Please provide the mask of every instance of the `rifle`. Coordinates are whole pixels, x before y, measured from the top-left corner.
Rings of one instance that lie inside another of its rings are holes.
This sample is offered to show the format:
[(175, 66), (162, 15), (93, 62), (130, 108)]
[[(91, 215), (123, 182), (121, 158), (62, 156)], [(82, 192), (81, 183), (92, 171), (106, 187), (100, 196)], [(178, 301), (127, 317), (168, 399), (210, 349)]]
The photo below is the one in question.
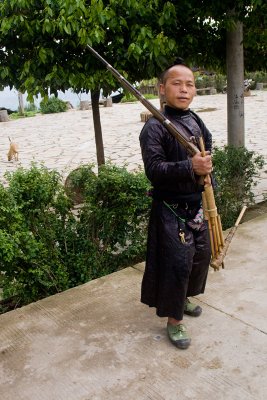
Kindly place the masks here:
[[(208, 221), (212, 255), (211, 265), (215, 270), (218, 270), (220, 266), (223, 266), (223, 260), (229, 245), (227, 247), (225, 252), (224, 249), (224, 240), (220, 216), (218, 215), (214, 197), (213, 189), (210, 178), (204, 185), (203, 200), (203, 207)], [(183, 133), (179, 132), (177, 128), (170, 120), (165, 117), (163, 113), (152, 104), (135, 88), (113, 67), (89, 45), (86, 46), (94, 56), (102, 62), (115, 78), (117, 78), (123, 87), (134, 95), (153, 115), (156, 119), (164, 125), (171, 135), (173, 135), (176, 139), (186, 150), (192, 156), (200, 152), (197, 146), (188, 140)], [(205, 155), (204, 143), (201, 137), (200, 145), (202, 156)]]

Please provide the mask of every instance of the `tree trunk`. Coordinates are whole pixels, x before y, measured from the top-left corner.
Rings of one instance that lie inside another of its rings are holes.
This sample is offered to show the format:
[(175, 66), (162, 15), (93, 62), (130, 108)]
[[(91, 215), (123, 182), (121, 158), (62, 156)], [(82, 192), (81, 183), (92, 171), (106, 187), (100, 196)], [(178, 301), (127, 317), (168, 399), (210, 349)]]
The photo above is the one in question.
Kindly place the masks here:
[(92, 109), (95, 134), (96, 151), (97, 155), (97, 162), (98, 166), (105, 164), (104, 148), (103, 143), (102, 132), (100, 116), (99, 108), (99, 104), (100, 90), (96, 90), (91, 92), (91, 95)]
[(227, 66), (227, 105), (228, 127), (228, 144), (237, 147), (245, 146), (244, 121), (244, 69), (243, 46), (243, 23), (237, 22), (235, 29), (227, 32), (226, 48)]
[(9, 120), (9, 119), (8, 115), (7, 110), (0, 110), (0, 122), (8, 122)]
[(19, 90), (18, 92), (18, 96), (19, 106), (19, 110), (18, 110), (20, 115), (24, 115), (24, 108), (23, 95)]

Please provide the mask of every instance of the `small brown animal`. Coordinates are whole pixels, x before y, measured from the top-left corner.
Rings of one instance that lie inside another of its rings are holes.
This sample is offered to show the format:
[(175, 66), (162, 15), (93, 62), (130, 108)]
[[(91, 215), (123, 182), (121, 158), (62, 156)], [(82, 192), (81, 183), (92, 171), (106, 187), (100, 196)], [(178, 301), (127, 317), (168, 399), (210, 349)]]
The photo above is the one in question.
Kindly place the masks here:
[(18, 161), (18, 144), (14, 142), (10, 139), (10, 137), (9, 136), (10, 145), (9, 150), (7, 155), (8, 159), (8, 161), (11, 161), (13, 159), (16, 161)]

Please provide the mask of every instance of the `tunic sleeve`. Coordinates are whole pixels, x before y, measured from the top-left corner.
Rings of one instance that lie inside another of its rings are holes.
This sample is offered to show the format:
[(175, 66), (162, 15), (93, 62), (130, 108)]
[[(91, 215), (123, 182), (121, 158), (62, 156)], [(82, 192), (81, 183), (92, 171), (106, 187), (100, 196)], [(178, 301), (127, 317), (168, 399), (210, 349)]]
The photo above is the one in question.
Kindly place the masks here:
[(150, 119), (144, 127), (140, 135), (140, 142), (145, 171), (148, 178), (154, 186), (161, 185), (167, 186), (171, 190), (177, 190), (177, 185), (182, 182), (186, 181), (195, 182), (195, 177), (192, 166), (191, 158), (187, 156), (186, 152), (158, 121)]

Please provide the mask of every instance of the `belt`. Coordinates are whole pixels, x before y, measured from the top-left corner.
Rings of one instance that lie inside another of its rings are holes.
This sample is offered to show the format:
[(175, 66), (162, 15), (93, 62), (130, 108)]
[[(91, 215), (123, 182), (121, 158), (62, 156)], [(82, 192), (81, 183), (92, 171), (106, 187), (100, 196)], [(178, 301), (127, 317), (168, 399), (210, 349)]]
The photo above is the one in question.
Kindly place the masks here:
[(201, 201), (197, 201), (191, 202), (181, 201), (173, 203), (166, 200), (163, 201), (168, 204), (168, 205), (174, 209), (181, 208), (179, 209), (188, 210), (192, 210), (199, 209), (201, 206)]
[(202, 200), (201, 193), (194, 193), (190, 195), (181, 195), (165, 191), (158, 190), (153, 188), (150, 192), (150, 196), (155, 200), (164, 201), (171, 205), (172, 205), (177, 208), (179, 207), (180, 208), (185, 210), (190, 209), (195, 209), (200, 207), (202, 202)]

